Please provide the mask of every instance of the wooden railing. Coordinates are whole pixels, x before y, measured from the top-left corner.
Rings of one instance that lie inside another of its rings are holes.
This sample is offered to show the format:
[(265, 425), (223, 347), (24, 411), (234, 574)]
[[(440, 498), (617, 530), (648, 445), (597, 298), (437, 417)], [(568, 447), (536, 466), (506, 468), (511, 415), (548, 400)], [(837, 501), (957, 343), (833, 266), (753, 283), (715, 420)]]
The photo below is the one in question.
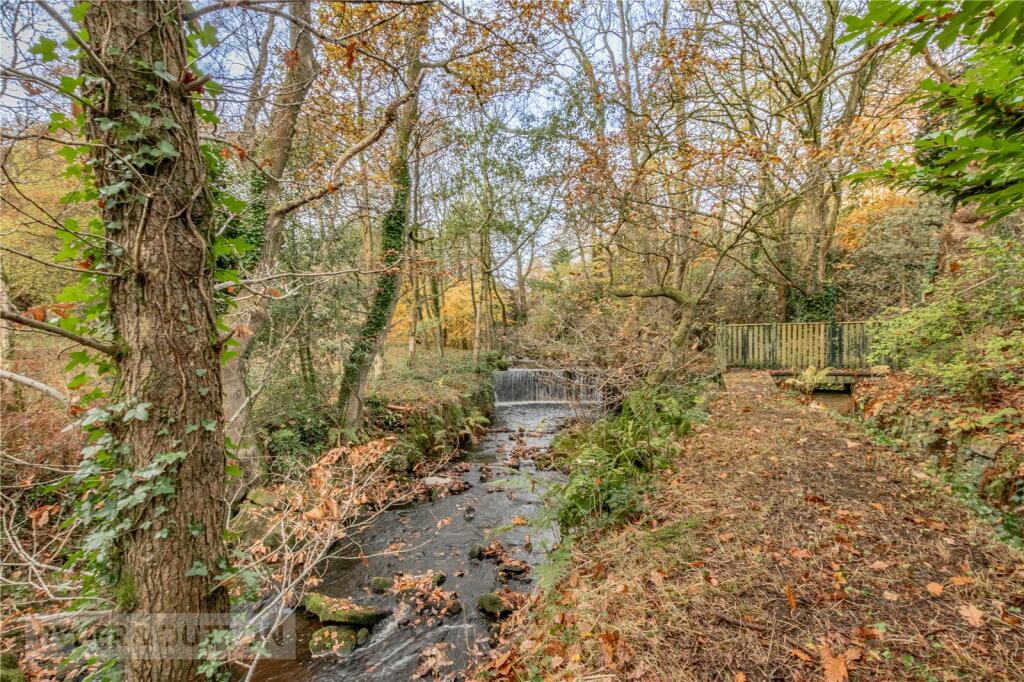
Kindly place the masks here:
[(856, 369), (869, 367), (870, 342), (868, 324), (864, 322), (842, 322), (838, 323), (785, 323), (725, 324), (718, 327), (716, 341), (716, 356), (719, 367), (723, 370), (733, 367), (776, 369), (833, 368)]

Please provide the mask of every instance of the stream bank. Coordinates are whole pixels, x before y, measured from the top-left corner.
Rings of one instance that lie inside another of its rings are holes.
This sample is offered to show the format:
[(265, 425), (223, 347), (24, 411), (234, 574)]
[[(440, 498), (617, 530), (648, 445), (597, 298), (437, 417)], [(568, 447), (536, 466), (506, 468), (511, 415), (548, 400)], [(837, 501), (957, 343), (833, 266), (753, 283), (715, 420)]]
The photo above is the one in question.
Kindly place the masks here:
[[(530, 526), (526, 522), (543, 514), (545, 489), (562, 475), (538, 469), (533, 460), (546, 449), (565, 420), (579, 413), (566, 394), (551, 388), (546, 379), (561, 381), (565, 378), (536, 372), (525, 381), (513, 371), (496, 373), (499, 388), (491, 428), (446, 471), (421, 481), (430, 485), (431, 499), (384, 511), (345, 548), (345, 558), (330, 561), (315, 592), (387, 612), (361, 645), (314, 657), (309, 644), (326, 625), (301, 608), (296, 614), (296, 659), (261, 662), (254, 680), (398, 680), (425, 677), (456, 680), (469, 663), (490, 648), (491, 629), (499, 612), (509, 612), (535, 584), (531, 569), (543, 561), (556, 536), (551, 526)], [(409, 417), (414, 428), (400, 457), (427, 449), (437, 432), (430, 427), (445, 414), (437, 411), (434, 417)]]

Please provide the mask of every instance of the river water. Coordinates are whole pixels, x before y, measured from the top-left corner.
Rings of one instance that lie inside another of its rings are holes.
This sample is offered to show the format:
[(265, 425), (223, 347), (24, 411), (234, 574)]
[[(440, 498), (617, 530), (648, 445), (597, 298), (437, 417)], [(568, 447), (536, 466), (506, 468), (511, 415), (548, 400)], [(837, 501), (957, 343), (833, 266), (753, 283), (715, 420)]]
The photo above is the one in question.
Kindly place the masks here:
[[(531, 575), (499, 581), (496, 563), (469, 557), (471, 547), (499, 540), (512, 558), (537, 566), (555, 539), (553, 530), (512, 523), (535, 518), (543, 511), (543, 492), (560, 474), (536, 469), (531, 456), (547, 447), (565, 420), (580, 413), (579, 403), (565, 398), (592, 397), (589, 387), (572, 387), (561, 393), (550, 383), (580, 380), (534, 370), (511, 370), (496, 373), (496, 405), (491, 428), (465, 456), (464, 471), (448, 474), (461, 477), (470, 487), (464, 492), (384, 512), (357, 538), (366, 560), (336, 560), (328, 565), (317, 591), (335, 597), (348, 597), (359, 604), (392, 608), (392, 615), (376, 625), (366, 643), (351, 653), (312, 658), (308, 646), (309, 637), (320, 625), (300, 608), (296, 613), (296, 657), (292, 660), (270, 660), (262, 662), (253, 678), (266, 681), (335, 680), (409, 680), (429, 659), (439, 663), (435, 679), (461, 679), (461, 671), (477, 656), (488, 651), (490, 621), (476, 608), (480, 595), (506, 587), (513, 591), (528, 592), (537, 578)], [(456, 594), (462, 611), (439, 618), (422, 615), (410, 594), (372, 594), (368, 587), (371, 577), (422, 574), (431, 571), (447, 576), (440, 589)], [(503, 465), (511, 456), (515, 468)], [(490, 532), (502, 528), (500, 536)]]

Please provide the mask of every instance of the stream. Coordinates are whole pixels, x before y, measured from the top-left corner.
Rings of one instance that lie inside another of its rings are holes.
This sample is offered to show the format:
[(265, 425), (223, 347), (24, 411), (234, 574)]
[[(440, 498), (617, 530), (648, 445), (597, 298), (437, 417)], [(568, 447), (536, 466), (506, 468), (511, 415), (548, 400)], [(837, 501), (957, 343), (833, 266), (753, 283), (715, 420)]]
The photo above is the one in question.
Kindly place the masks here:
[[(534, 567), (542, 562), (554, 538), (554, 532), (512, 522), (536, 517), (543, 508), (542, 494), (547, 485), (562, 475), (538, 469), (529, 456), (547, 447), (566, 420), (587, 410), (600, 395), (588, 376), (563, 370), (514, 369), (495, 373), (496, 401), (491, 427), (473, 448), (465, 452), (463, 463), (445, 476), (460, 477), (470, 486), (464, 492), (385, 511), (356, 538), (367, 560), (334, 560), (327, 567), (317, 591), (333, 597), (347, 597), (362, 605), (390, 608), (393, 613), (373, 628), (367, 641), (350, 653), (312, 657), (307, 643), (320, 623), (302, 609), (297, 610), (295, 658), (262, 661), (254, 679), (266, 681), (333, 680), (411, 680), (426, 657), (439, 662), (434, 673), (437, 679), (462, 679), (461, 672), (475, 657), (488, 651), (491, 622), (477, 608), (479, 596), (506, 587), (515, 592), (529, 592), (537, 579), (530, 573), (500, 580), (495, 561), (470, 557), (470, 548), (499, 540), (513, 560), (520, 560)], [(408, 595), (373, 594), (367, 585), (374, 576), (419, 575), (431, 571), (445, 574), (441, 589), (456, 594), (462, 610), (440, 617), (419, 614)], [(503, 463), (515, 453), (517, 470)], [(491, 536), (490, 529), (503, 528), (504, 532)]]

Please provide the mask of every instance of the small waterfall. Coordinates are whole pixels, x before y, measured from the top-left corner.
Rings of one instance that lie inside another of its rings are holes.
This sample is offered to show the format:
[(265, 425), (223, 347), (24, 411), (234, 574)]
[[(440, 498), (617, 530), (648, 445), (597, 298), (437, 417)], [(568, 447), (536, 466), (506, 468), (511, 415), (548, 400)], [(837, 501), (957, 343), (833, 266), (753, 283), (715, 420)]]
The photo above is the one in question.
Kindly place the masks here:
[(573, 402), (582, 403), (596, 403), (601, 401), (601, 391), (595, 375), (584, 371), (564, 369), (512, 369), (494, 373), (496, 404), (521, 403), (542, 403), (546, 402), (559, 403)]

